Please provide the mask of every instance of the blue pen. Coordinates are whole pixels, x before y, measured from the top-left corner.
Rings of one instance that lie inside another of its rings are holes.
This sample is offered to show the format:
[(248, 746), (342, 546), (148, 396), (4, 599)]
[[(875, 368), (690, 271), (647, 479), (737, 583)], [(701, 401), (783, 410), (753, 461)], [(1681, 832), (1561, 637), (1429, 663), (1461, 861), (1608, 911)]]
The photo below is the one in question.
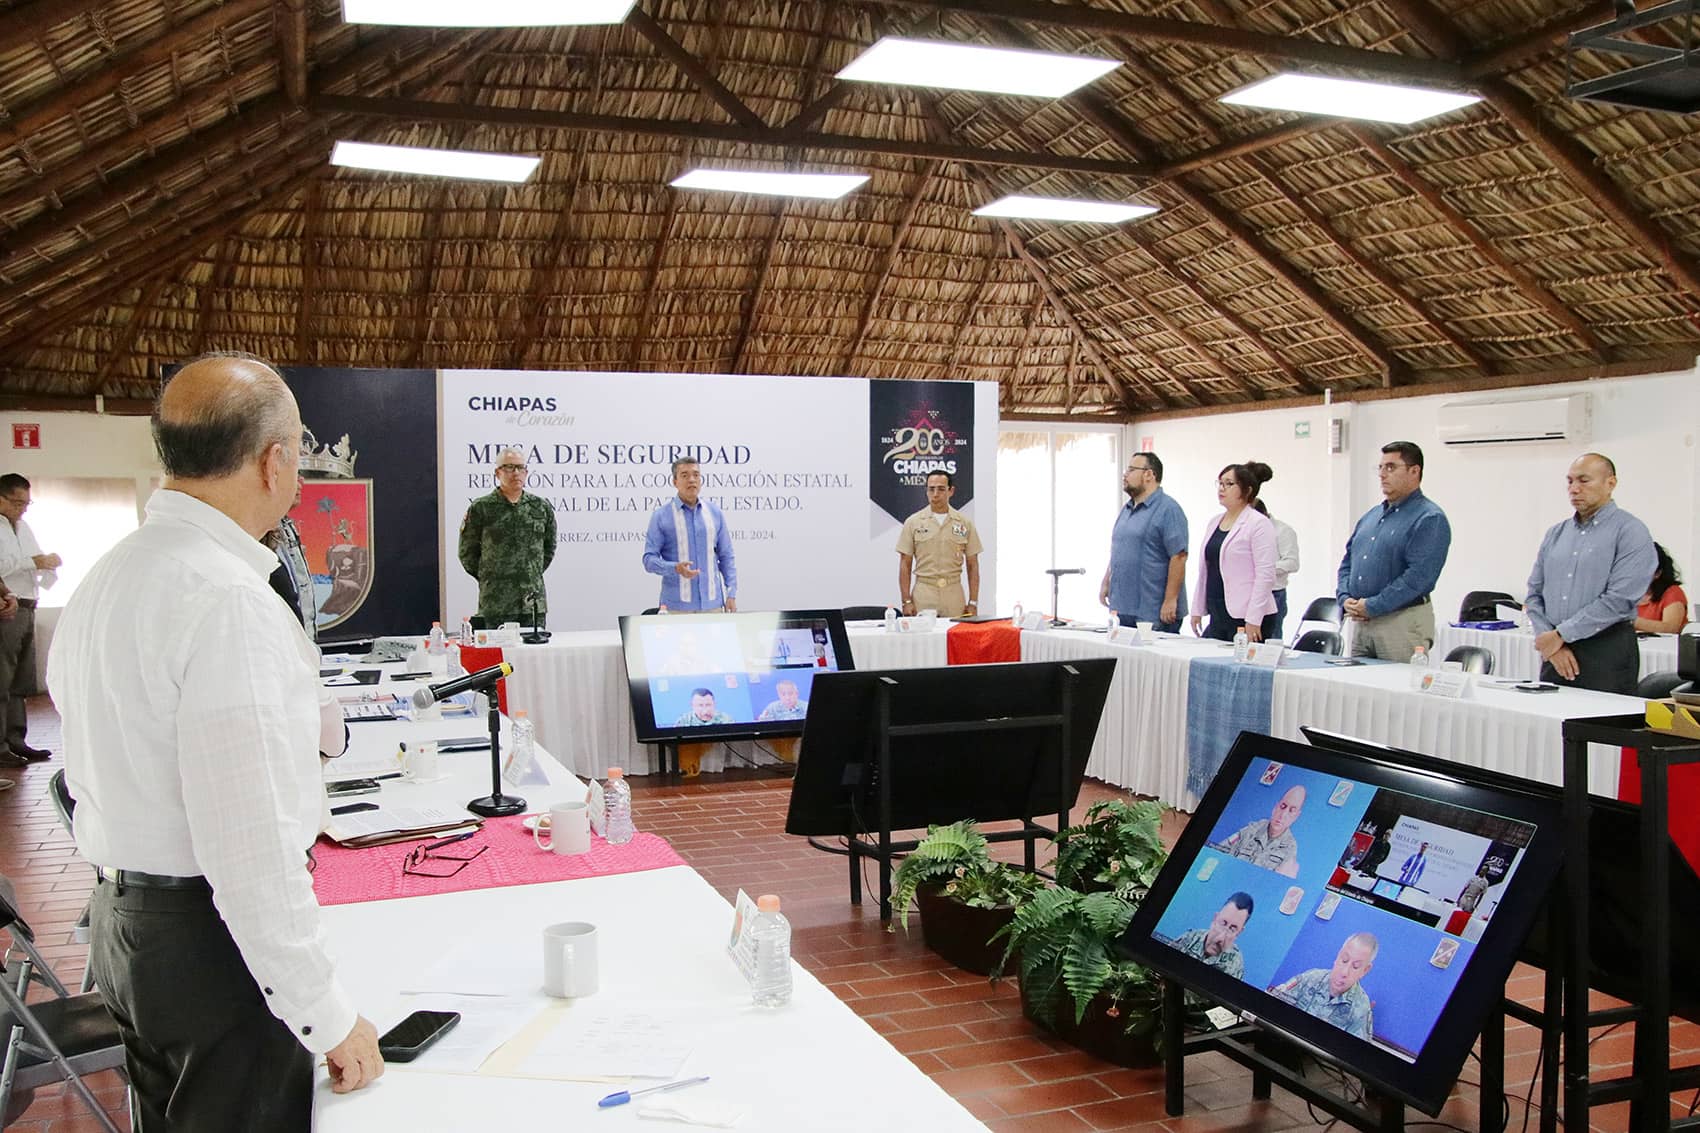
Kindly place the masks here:
[(701, 1076), (634, 1091), (620, 1091), (606, 1096), (598, 1102), (599, 1108), (609, 1108), (625, 1104), (638, 1097), (648, 1094), (668, 1091), (708, 1081), (708, 1076)]

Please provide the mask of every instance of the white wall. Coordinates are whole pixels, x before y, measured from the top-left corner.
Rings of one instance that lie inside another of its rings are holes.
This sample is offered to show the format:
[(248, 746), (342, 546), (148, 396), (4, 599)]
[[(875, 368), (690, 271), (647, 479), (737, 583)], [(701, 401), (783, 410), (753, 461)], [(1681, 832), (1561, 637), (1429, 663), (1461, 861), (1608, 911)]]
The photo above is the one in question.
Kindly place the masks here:
[[(1389, 399), (1135, 423), (1127, 428), (1131, 453), (1148, 437), (1165, 464), (1165, 487), (1186, 509), (1195, 545), (1216, 509), (1214, 483), (1220, 467), (1231, 462), (1260, 459), (1274, 467), (1275, 477), (1265, 488), (1265, 504), (1299, 531), (1302, 566), (1290, 583), (1289, 603), (1298, 608), (1315, 596), (1333, 594), (1333, 579), (1346, 538), (1356, 518), (1381, 499), (1375, 469), (1383, 442), (1411, 439), (1426, 451), (1425, 491), (1446, 510), (1453, 530), (1452, 550), (1435, 592), (1437, 615), (1451, 620), (1468, 589), (1499, 589), (1521, 596), (1542, 533), (1569, 511), (1564, 489), (1564, 472), (1579, 451), (1597, 450), (1615, 460), (1619, 471), (1618, 502), (1647, 522), (1657, 540), (1666, 545), (1688, 577), (1700, 582), (1700, 451), (1700, 384), (1694, 371), (1676, 373), (1479, 393)], [(1438, 438), (1438, 409), (1449, 403), (1517, 399), (1576, 393), (1593, 395), (1593, 428), (1591, 441), (1447, 448)], [(1327, 453), (1330, 417), (1347, 421), (1346, 453), (1336, 457)], [(1309, 422), (1309, 438), (1295, 439), (1294, 425)]]

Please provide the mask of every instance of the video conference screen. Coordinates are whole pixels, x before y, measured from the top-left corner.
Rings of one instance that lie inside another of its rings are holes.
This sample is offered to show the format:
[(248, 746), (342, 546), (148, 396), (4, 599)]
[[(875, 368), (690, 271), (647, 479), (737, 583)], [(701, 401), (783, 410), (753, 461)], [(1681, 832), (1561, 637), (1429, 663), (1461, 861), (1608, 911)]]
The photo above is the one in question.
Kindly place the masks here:
[(620, 623), (637, 739), (644, 742), (678, 739), (707, 741), (741, 737), (801, 735), (813, 682), (818, 673), (854, 670), (841, 610), (805, 610), (776, 612), (639, 615), (621, 617)]
[(1122, 941), (1123, 949), (1160, 971), (1182, 978), (1211, 998), (1282, 1029), (1430, 1113), (1438, 1112), (1477, 1034), (1485, 1008), (1499, 994), (1558, 865), (1559, 814), (1556, 800), (1475, 785), (1405, 767), (1246, 733), (1241, 736)]

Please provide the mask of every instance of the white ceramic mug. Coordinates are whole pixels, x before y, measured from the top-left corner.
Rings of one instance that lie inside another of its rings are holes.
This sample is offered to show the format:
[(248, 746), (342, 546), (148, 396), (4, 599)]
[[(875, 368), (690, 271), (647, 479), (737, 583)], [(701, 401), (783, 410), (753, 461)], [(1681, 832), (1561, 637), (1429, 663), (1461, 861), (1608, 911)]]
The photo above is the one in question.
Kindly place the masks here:
[(547, 994), (560, 998), (576, 998), (593, 994), (598, 989), (598, 957), (597, 934), (595, 926), (585, 922), (567, 922), (546, 927), (543, 936), (544, 966), (543, 986)]
[(435, 781), (440, 775), (440, 759), (436, 742), (422, 742), (408, 745), (402, 759), (403, 778), (414, 781)]
[[(547, 816), (541, 816), (533, 828), (534, 840), (538, 847), (562, 855), (586, 854), (590, 848), (590, 827), (588, 805), (583, 801), (570, 801), (555, 804)], [(548, 841), (543, 837), (547, 831)]]

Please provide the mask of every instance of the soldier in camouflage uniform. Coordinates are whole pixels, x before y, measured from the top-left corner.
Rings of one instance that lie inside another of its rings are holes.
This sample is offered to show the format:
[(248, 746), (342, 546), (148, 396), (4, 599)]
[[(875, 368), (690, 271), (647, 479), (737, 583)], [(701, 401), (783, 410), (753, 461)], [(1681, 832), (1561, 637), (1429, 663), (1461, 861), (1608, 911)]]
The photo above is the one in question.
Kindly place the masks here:
[(475, 499), (469, 506), (460, 528), (459, 559), (466, 572), (479, 582), (478, 614), (491, 629), (506, 622), (532, 623), (532, 604), (526, 596), (536, 593), (535, 607), (539, 620), (548, 612), (543, 574), (555, 555), (558, 528), (552, 506), (541, 498), (523, 491), (527, 473), (524, 453), (517, 449), (504, 449), (496, 466), (497, 486), (490, 494)]

